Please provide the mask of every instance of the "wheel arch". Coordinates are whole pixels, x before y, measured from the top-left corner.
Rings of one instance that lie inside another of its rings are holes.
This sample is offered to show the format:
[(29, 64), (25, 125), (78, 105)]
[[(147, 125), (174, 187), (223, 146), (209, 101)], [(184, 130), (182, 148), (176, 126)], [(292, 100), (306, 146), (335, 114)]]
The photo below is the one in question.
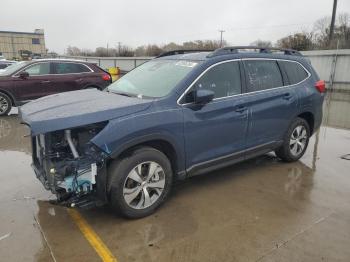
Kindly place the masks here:
[(156, 149), (160, 151), (166, 155), (170, 162), (173, 170), (174, 174), (179, 174), (184, 168), (184, 161), (181, 157), (180, 150), (171, 139), (168, 138), (161, 135), (148, 135), (148, 136), (132, 140), (123, 144), (118, 150), (114, 152), (110, 155), (111, 159), (115, 160), (121, 158), (129, 156), (132, 152), (138, 148), (143, 147), (151, 147)]
[(5, 90), (1, 89), (0, 88), (0, 93), (3, 93), (9, 97), (11, 101), (12, 106), (16, 106), (17, 104), (15, 99), (13, 95), (9, 92)]
[(310, 130), (310, 136), (312, 135), (314, 131), (314, 127), (315, 121), (314, 114), (312, 112), (308, 111), (301, 113), (296, 117), (298, 117), (303, 119), (308, 123)]

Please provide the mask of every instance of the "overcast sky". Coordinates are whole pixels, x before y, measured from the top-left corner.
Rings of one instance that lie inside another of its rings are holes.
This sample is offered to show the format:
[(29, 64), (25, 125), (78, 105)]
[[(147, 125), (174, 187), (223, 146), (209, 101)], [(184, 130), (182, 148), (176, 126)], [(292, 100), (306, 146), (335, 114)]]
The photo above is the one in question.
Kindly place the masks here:
[[(304, 29), (311, 29), (314, 21), (322, 17), (331, 15), (333, 0), (217, 0), (213, 1), (193, 0), (178, 0), (174, 1), (160, 0), (98, 0), (1, 0), (0, 23), (0, 31), (32, 31), (36, 28), (44, 28), (46, 37), (46, 45), (49, 50), (63, 53), (68, 45), (84, 48), (94, 49), (99, 46), (106, 46), (108, 42), (110, 47), (116, 46), (118, 42), (135, 47), (139, 45), (151, 43), (164, 44), (171, 42), (181, 43), (187, 41), (201, 39), (219, 39), (219, 29), (225, 30), (224, 39), (234, 45), (247, 45), (257, 39), (269, 40), (273, 42), (282, 37), (294, 32)], [(338, 0), (338, 12), (350, 12), (350, 0)]]

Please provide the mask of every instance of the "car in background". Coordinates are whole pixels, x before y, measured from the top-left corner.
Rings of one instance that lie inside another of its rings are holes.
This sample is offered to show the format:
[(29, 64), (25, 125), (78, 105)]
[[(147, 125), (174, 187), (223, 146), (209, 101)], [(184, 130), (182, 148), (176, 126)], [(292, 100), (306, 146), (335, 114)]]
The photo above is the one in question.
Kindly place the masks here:
[(4, 60), (0, 60), (0, 72), (4, 72), (5, 69), (11, 65), (16, 64), (14, 63), (18, 63), (16, 61)]
[(74, 60), (52, 59), (41, 59), (39, 60), (25, 61), (19, 62), (8, 67), (4, 71), (0, 72), (0, 115), (7, 115), (13, 106), (19, 106), (25, 103), (41, 97), (58, 93), (83, 89), (94, 88), (101, 90), (108, 86), (111, 82), (111, 77), (109, 73), (105, 71), (95, 64), (90, 62)]

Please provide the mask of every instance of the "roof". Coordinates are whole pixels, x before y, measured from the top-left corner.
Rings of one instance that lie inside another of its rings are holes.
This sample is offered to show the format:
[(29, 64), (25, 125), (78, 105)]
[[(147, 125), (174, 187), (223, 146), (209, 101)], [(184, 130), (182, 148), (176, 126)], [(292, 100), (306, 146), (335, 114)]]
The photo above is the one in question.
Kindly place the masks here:
[(34, 62), (41, 61), (53, 61), (70, 62), (80, 62), (90, 64), (94, 64), (95, 62), (88, 61), (76, 59), (57, 58), (38, 58), (40, 59), (36, 59), (30, 60)]
[(8, 31), (0, 31), (0, 33), (4, 33), (17, 34), (21, 34), (36, 35), (44, 35), (44, 33), (28, 32), (24, 32)]
[(162, 54), (156, 59), (179, 60), (187, 60), (202, 61), (215, 59), (216, 60), (238, 59), (247, 58), (270, 58), (292, 60), (304, 60), (305, 58), (301, 53), (295, 50), (290, 49), (270, 48), (265, 48), (250, 46), (237, 46), (233, 47), (226, 47), (217, 49), (212, 52), (204, 51), (187, 50), (183, 50), (184, 53), (180, 54), (181, 50), (170, 51)]

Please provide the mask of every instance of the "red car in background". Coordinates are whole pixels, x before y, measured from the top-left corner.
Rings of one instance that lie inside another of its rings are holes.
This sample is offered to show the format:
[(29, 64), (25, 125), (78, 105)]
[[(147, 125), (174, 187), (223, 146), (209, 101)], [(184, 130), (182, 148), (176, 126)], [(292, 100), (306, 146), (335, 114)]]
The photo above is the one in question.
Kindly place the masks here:
[(112, 81), (110, 74), (95, 64), (90, 62), (74, 60), (52, 59), (41, 59), (39, 60), (25, 61), (14, 64), (8, 67), (3, 71), (0, 72), (0, 115), (7, 115), (13, 106), (18, 106), (35, 99), (52, 94), (89, 88), (96, 88), (101, 90), (108, 86)]

